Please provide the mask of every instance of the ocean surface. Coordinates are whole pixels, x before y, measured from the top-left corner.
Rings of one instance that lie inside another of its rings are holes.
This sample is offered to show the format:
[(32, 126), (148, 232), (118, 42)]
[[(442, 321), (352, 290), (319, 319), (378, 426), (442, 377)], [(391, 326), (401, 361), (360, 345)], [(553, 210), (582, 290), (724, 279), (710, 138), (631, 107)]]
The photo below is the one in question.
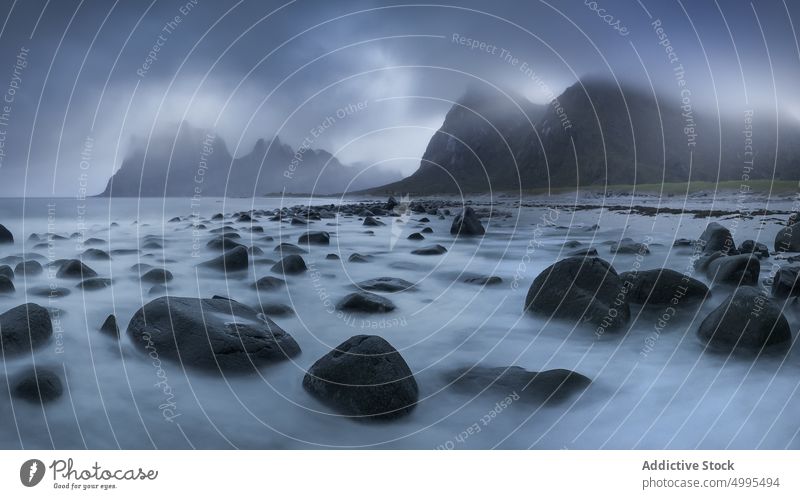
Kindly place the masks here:
[[(693, 251), (672, 246), (677, 238), (697, 238), (710, 220), (689, 214), (632, 215), (602, 208), (606, 205), (668, 206), (679, 209), (765, 209), (790, 212), (793, 199), (709, 194), (687, 198), (620, 197), (496, 198), (471, 198), (479, 209), (495, 203), (485, 238), (455, 241), (448, 232), (453, 219), (428, 215), (433, 231), (423, 243), (444, 245), (449, 251), (440, 257), (411, 255), (420, 244), (406, 239), (423, 215), (403, 215), (404, 223), (365, 228), (355, 217), (317, 221), (307, 228), (260, 219), (264, 234), (240, 231), (245, 244), (261, 247), (265, 258), (278, 259), (272, 249), (280, 242), (294, 242), (305, 230), (327, 230), (332, 234), (330, 247), (313, 247), (305, 259), (311, 271), (287, 278), (288, 288), (262, 296), (250, 286), (254, 278), (271, 274), (268, 260), (252, 264), (249, 277), (232, 279), (196, 266), (218, 254), (204, 246), (213, 234), (195, 230), (188, 221), (168, 222), (195, 213), (205, 220), (215, 214), (305, 204), (340, 203), (339, 199), (277, 198), (241, 199), (0, 199), (0, 222), (13, 232), (16, 243), (0, 248), (0, 259), (24, 254), (40, 263), (80, 255), (85, 238), (102, 239), (92, 246), (103, 250), (138, 249), (134, 254), (114, 255), (110, 261), (86, 261), (99, 275), (114, 280), (110, 289), (84, 292), (48, 274), (15, 277), (16, 294), (0, 295), (0, 312), (30, 301), (55, 310), (54, 338), (32, 355), (5, 359), (1, 375), (5, 381), (33, 363), (53, 368), (65, 381), (65, 395), (44, 407), (12, 398), (6, 381), (0, 393), (0, 448), (114, 449), (187, 448), (445, 448), (468, 449), (505, 448), (595, 449), (602, 448), (800, 448), (800, 356), (796, 345), (784, 356), (753, 361), (705, 352), (695, 333), (700, 321), (727, 296), (717, 291), (695, 314), (670, 320), (665, 328), (657, 328), (658, 317), (634, 307), (630, 327), (622, 333), (596, 336), (594, 330), (523, 313), (524, 297), (535, 276), (575, 248), (563, 248), (563, 242), (577, 240), (583, 249), (592, 246), (619, 271), (665, 267), (692, 273)], [(222, 294), (247, 304), (262, 302), (289, 304), (296, 314), (273, 319), (297, 340), (303, 353), (290, 360), (260, 369), (260, 375), (228, 376), (199, 372), (165, 359), (159, 374), (147, 354), (134, 347), (125, 330), (131, 316), (154, 297), (130, 267), (142, 263), (169, 269), (176, 277), (167, 287), (168, 295), (203, 297)], [(314, 362), (344, 340), (356, 334), (378, 334), (387, 340), (404, 356), (420, 387), (420, 404), (407, 416), (390, 422), (370, 423), (342, 418), (302, 390), (303, 375)], [(503, 397), (495, 392), (472, 395), (451, 390), (445, 378), (449, 370), (478, 364), (489, 366), (517, 365), (533, 371), (560, 368), (577, 371), (593, 379), (589, 389), (560, 405), (541, 407), (515, 402), (496, 410)], [(397, 310), (372, 317), (341, 316), (330, 305), (353, 290), (353, 283), (385, 275), (413, 281), (416, 289), (389, 295)], [(731, 229), (737, 243), (750, 238), (770, 246), (786, 215), (714, 218)], [(607, 243), (624, 237), (650, 243), (650, 255), (612, 255)], [(62, 298), (30, 297), (27, 290), (40, 286), (67, 287), (73, 292)], [(97, 331), (110, 313), (117, 315), (122, 333), (118, 341)], [(462, 282), (465, 275), (498, 275), (504, 282), (487, 287)], [(27, 237), (49, 231), (66, 237), (38, 247)], [(798, 306), (784, 309), (796, 339), (800, 325)], [(164, 249), (141, 249), (146, 236), (164, 237)], [(353, 252), (375, 256), (368, 264), (347, 262)], [(167, 385), (175, 418), (163, 417)], [(762, 260), (762, 280), (768, 277), (774, 259)], [(592, 203), (597, 208), (572, 210), (563, 206)], [(327, 253), (341, 254), (342, 260), (326, 260)], [(274, 237), (273, 243), (258, 240), (265, 234)], [(206, 222), (210, 230), (223, 222)]]

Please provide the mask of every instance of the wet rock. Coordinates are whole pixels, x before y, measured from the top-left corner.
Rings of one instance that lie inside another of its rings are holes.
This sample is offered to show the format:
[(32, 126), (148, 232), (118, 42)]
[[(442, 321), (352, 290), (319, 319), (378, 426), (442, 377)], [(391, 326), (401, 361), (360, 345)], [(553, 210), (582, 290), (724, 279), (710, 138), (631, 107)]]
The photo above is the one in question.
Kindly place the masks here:
[(283, 280), (275, 277), (269, 276), (258, 279), (253, 285), (254, 288), (260, 291), (270, 291), (284, 287), (287, 283)]
[(148, 296), (150, 297), (154, 297), (167, 295), (167, 290), (166, 286), (159, 284), (151, 287), (148, 291)]
[(275, 273), (290, 275), (296, 275), (305, 272), (307, 269), (306, 263), (300, 255), (288, 255), (283, 257), (281, 261), (272, 266), (271, 271)]
[(106, 244), (106, 241), (102, 239), (93, 237), (87, 239), (83, 241), (83, 245), (86, 246), (93, 246), (102, 245)]
[(224, 215), (222, 213), (218, 213), (214, 215), (211, 218), (212, 221), (220, 221), (224, 219)]
[(180, 222), (181, 220), (181, 218), (179, 217), (174, 217), (169, 220), (168, 219), (168, 223), (173, 223)]
[(711, 253), (719, 251), (727, 255), (734, 255), (737, 253), (736, 246), (731, 233), (729, 229), (716, 222), (712, 222), (707, 227), (700, 237), (698, 241), (699, 246), (704, 253)]
[(419, 255), (440, 255), (446, 253), (448, 249), (438, 244), (428, 246), (411, 251), (412, 254)]
[(52, 335), (52, 325), (49, 313), (45, 308), (33, 303), (27, 303), (13, 308), (0, 315), (0, 336), (2, 340), (0, 344), (0, 350), (3, 355), (10, 356), (25, 353), (42, 346)]
[(398, 204), (395, 198), (390, 196), (387, 201), (385, 205), (385, 209), (388, 210), (393, 210)]
[(67, 296), (71, 293), (71, 290), (67, 288), (50, 286), (37, 286), (39, 287), (28, 288), (27, 294), (32, 296), (54, 298), (59, 298)]
[(375, 258), (370, 255), (363, 255), (358, 253), (354, 253), (349, 256), (348, 260), (349, 262), (358, 263), (366, 263), (371, 262), (373, 258)]
[(249, 265), (249, 256), (246, 247), (242, 246), (239, 246), (214, 259), (204, 262), (202, 265), (209, 268), (226, 272), (232, 272), (246, 270)]
[(790, 226), (795, 224), (800, 223), (800, 212), (796, 213), (794, 213), (789, 216), (787, 220), (787, 226)]
[(63, 386), (60, 377), (53, 371), (49, 369), (41, 367), (31, 367), (19, 375), (14, 387), (13, 393), (16, 398), (37, 404), (41, 404), (53, 401), (59, 398), (63, 393)]
[(131, 266), (130, 269), (133, 272), (139, 274), (140, 274), (154, 267), (152, 265), (144, 263), (139, 263)]
[(519, 366), (503, 367), (493, 367), (475, 366), (452, 371), (446, 378), (454, 389), (476, 395), (485, 391), (511, 397), (513, 401), (519, 400), (526, 403), (543, 404), (557, 404), (585, 390), (591, 383), (590, 379), (576, 372), (564, 369), (556, 369), (539, 372), (528, 371)]
[(298, 244), (306, 244), (325, 245), (329, 245), (330, 241), (330, 236), (328, 232), (322, 231), (310, 231), (301, 235), (298, 239)]
[(598, 333), (619, 330), (627, 324), (630, 316), (629, 307), (624, 297), (623, 282), (610, 264), (599, 258), (569, 257), (550, 266), (537, 276), (529, 289), (525, 302), (525, 310), (559, 319), (587, 322), (598, 327)]
[(184, 365), (219, 372), (245, 372), (259, 366), (284, 360), (300, 354), (300, 348), (292, 337), (264, 315), (251, 308), (237, 302), (225, 299), (202, 299), (183, 297), (161, 297), (150, 302), (136, 312), (127, 327), (127, 333), (137, 347), (148, 353), (155, 351), (163, 358), (178, 360)]
[(0, 276), (2, 276), (6, 277), (11, 280), (13, 280), (15, 276), (13, 269), (9, 266), (7, 265), (3, 265), (1, 266), (0, 267)]
[(635, 254), (646, 255), (650, 253), (648, 245), (644, 243), (638, 243), (629, 238), (624, 238), (616, 243), (612, 244), (610, 251), (616, 254)]
[(96, 248), (89, 248), (84, 251), (81, 255), (81, 259), (101, 260), (105, 261), (111, 259), (110, 255), (104, 251)]
[(145, 274), (141, 276), (141, 280), (148, 283), (155, 284), (161, 284), (172, 281), (174, 276), (171, 272), (165, 269), (161, 268), (153, 268), (155, 269), (148, 270)]
[(644, 271), (623, 273), (619, 276), (623, 283), (629, 284), (629, 289), (627, 293), (629, 303), (644, 305), (677, 307), (681, 305), (693, 305), (702, 302), (709, 294), (709, 289), (705, 284), (689, 276), (670, 269), (654, 269)]
[(591, 247), (589, 248), (577, 250), (567, 253), (567, 256), (571, 256), (588, 257), (597, 256), (598, 253), (596, 248)]
[(297, 217), (292, 217), (291, 221), (291, 225), (308, 225), (309, 221), (303, 218)]
[(696, 245), (697, 241), (689, 239), (684, 238), (680, 238), (673, 241), (673, 247), (692, 247)]
[(122, 256), (127, 255), (138, 254), (140, 250), (136, 249), (115, 249), (110, 251), (110, 254), (114, 256)]
[(566, 241), (562, 246), (565, 248), (574, 248), (578, 247), (582, 245), (582, 243), (576, 240)]
[(91, 268), (85, 265), (79, 260), (71, 259), (73, 260), (68, 260), (62, 263), (56, 275), (58, 278), (77, 279), (82, 279), (96, 277), (97, 273)]
[(234, 238), (224, 235), (220, 236), (217, 236), (207, 242), (206, 247), (215, 251), (228, 251), (234, 249), (238, 247), (246, 247)]
[(381, 277), (367, 280), (355, 284), (355, 286), (364, 291), (391, 292), (390, 293), (405, 291), (413, 288), (414, 284), (403, 279), (391, 277)]
[(38, 262), (34, 260), (27, 260), (17, 264), (14, 270), (14, 274), (19, 275), (34, 276), (42, 274), (43, 270), (42, 265)]
[(285, 255), (300, 254), (307, 254), (307, 251), (293, 244), (289, 243), (282, 243), (274, 248), (274, 251)]
[(340, 256), (334, 253), (331, 253), (326, 255), (326, 260), (340, 260)]
[(264, 251), (260, 248), (256, 246), (252, 246), (247, 249), (249, 255), (254, 256), (260, 256), (264, 254)]
[(15, 292), (15, 287), (12, 280), (5, 276), (0, 274), (0, 294), (10, 294)]
[(366, 226), (381, 226), (386, 225), (382, 222), (377, 220), (371, 216), (367, 216), (364, 220), (363, 225)]
[(800, 267), (795, 266), (783, 267), (778, 270), (775, 275), (772, 282), (772, 297), (785, 299), (794, 296), (800, 296)]
[(774, 247), (776, 252), (800, 252), (800, 223), (796, 223), (787, 227), (786, 227), (779, 231), (775, 238)]
[(757, 285), (760, 272), (760, 263), (757, 257), (750, 255), (743, 255), (723, 256), (713, 259), (708, 265), (706, 272), (707, 278), (714, 284), (747, 285)]
[(0, 223), (0, 244), (14, 244), (14, 238), (11, 232), (4, 226)]
[(496, 285), (502, 283), (502, 278), (495, 276), (474, 276), (465, 278), (463, 282), (470, 284), (481, 285), (483, 286), (488, 285)]
[(426, 227), (419, 231), (423, 234), (426, 234), (433, 233), (433, 229), (430, 227)]
[(407, 414), (413, 409), (418, 400), (419, 389), (410, 369), (400, 354), (383, 337), (360, 335), (352, 337), (318, 360), (308, 371), (303, 381), (303, 388), (313, 396), (346, 416), (382, 419), (393, 419)]
[(115, 338), (119, 338), (119, 329), (115, 315), (111, 314), (105, 320), (99, 329), (99, 331), (103, 333), (114, 337)]
[(269, 316), (277, 317), (281, 317), (294, 315), (294, 311), (291, 306), (285, 304), (267, 303), (261, 303), (258, 307), (263, 313)]
[(360, 292), (352, 293), (343, 298), (337, 305), (338, 310), (363, 313), (385, 313), (393, 311), (396, 307), (389, 299), (371, 292), (362, 291)]
[(85, 291), (94, 291), (104, 289), (112, 285), (112, 280), (107, 278), (102, 278), (96, 277), (92, 278), (86, 279), (80, 282), (76, 287)]
[(768, 247), (765, 244), (751, 240), (747, 240), (742, 243), (738, 249), (739, 254), (752, 254), (756, 255), (759, 259), (766, 258), (770, 256)]
[(485, 234), (485, 230), (480, 220), (471, 207), (465, 207), (461, 214), (456, 216), (451, 227), (450, 232), (453, 235), (480, 236)]
[(791, 334), (790, 327), (779, 307), (757, 289), (749, 287), (736, 288), (732, 295), (727, 299), (702, 322), (697, 332), (698, 336), (710, 349), (728, 353), (734, 352), (738, 353), (755, 354), (761, 352), (786, 351), (791, 344)]
[(425, 238), (421, 233), (417, 232), (410, 234), (407, 238), (407, 239), (412, 240), (424, 240)]

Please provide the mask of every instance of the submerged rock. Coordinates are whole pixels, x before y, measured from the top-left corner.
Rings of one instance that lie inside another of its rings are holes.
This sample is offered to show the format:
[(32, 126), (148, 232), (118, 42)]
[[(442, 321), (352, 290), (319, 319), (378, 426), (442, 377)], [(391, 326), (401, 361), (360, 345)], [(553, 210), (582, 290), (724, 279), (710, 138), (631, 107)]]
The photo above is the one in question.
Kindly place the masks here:
[(163, 268), (156, 268), (149, 270), (141, 276), (141, 280), (148, 283), (155, 284), (162, 284), (173, 280), (173, 274), (169, 271)]
[(650, 253), (648, 245), (644, 243), (638, 243), (629, 238), (625, 238), (613, 244), (610, 249), (611, 253), (622, 254), (635, 254), (646, 255)]
[(417, 249), (411, 251), (412, 254), (429, 256), (430, 255), (440, 255), (445, 253), (448, 251), (445, 247), (438, 244), (427, 246)]
[(150, 302), (136, 312), (127, 327), (127, 332), (136, 346), (147, 353), (154, 352), (163, 357), (178, 360), (185, 365), (213, 371), (230, 372), (245, 372), (265, 364), (286, 360), (300, 353), (300, 348), (292, 337), (264, 315), (249, 307), (234, 301), (220, 298), (204, 299), (181, 297), (161, 297)]
[(450, 233), (453, 235), (480, 236), (485, 234), (485, 230), (480, 220), (471, 207), (465, 207), (461, 214), (456, 216), (451, 226)]
[(249, 256), (246, 247), (240, 246), (226, 252), (222, 255), (206, 262), (200, 265), (213, 269), (227, 272), (245, 270), (249, 267)]
[(271, 267), (271, 271), (275, 273), (289, 275), (296, 275), (305, 272), (307, 269), (306, 263), (300, 255), (288, 255), (283, 257), (281, 261), (278, 262)]
[(0, 224), (0, 244), (14, 244), (14, 239), (13, 235), (4, 225)]
[(322, 231), (310, 231), (301, 235), (298, 239), (298, 244), (306, 244), (325, 245), (329, 245), (330, 241), (330, 236), (328, 232)]
[(115, 315), (111, 314), (105, 320), (99, 329), (99, 331), (105, 334), (118, 338), (119, 336), (119, 329)]
[(562, 369), (556, 369), (539, 372), (528, 371), (519, 366), (503, 367), (492, 367), (475, 366), (449, 372), (448, 381), (454, 389), (468, 392), (475, 395), (485, 391), (489, 391), (512, 397), (514, 401), (519, 400), (526, 403), (545, 404), (553, 404), (561, 402), (586, 389), (592, 383), (589, 378), (573, 371)]
[(0, 315), (0, 336), (2, 340), (0, 344), (0, 350), (4, 356), (12, 356), (28, 352), (41, 346), (52, 336), (53, 329), (49, 312), (45, 308), (33, 303), (27, 303), (13, 308)]
[(703, 283), (689, 276), (670, 269), (655, 269), (643, 271), (622, 273), (619, 277), (624, 283), (631, 283), (627, 294), (629, 302), (643, 305), (664, 306), (694, 305), (703, 301), (709, 293), (709, 288)]
[(407, 238), (407, 239), (412, 240), (424, 240), (425, 238), (421, 233), (417, 232), (410, 234)]
[(723, 256), (716, 258), (709, 262), (706, 271), (707, 278), (714, 284), (747, 285), (745, 286), (757, 285), (760, 272), (760, 263), (757, 257), (751, 254), (743, 255)]
[(624, 284), (612, 266), (604, 260), (594, 257), (589, 258), (569, 257), (550, 266), (537, 276), (529, 289), (525, 303), (525, 310), (555, 318), (590, 323), (598, 327), (598, 333), (618, 330), (626, 325), (630, 316), (629, 306), (625, 298)]
[(60, 377), (52, 370), (40, 367), (31, 367), (21, 374), (14, 386), (14, 397), (37, 404), (50, 402), (59, 398), (63, 393), (63, 386)]
[(307, 254), (307, 251), (293, 244), (289, 243), (281, 243), (274, 248), (274, 251), (283, 254), (287, 255), (296, 254)]
[(4, 276), (8, 278), (9, 280), (13, 280), (15, 276), (13, 269), (8, 265), (1, 265), (0, 268), (0, 276)]
[(378, 277), (380, 278), (369, 279), (355, 284), (355, 286), (364, 291), (395, 292), (405, 291), (413, 288), (414, 284), (408, 281), (399, 278), (389, 277)]
[(349, 256), (348, 260), (349, 262), (358, 263), (367, 263), (371, 261), (372, 261), (373, 257), (370, 255), (363, 255), (358, 253), (354, 253)]
[(769, 258), (770, 255), (768, 247), (764, 244), (753, 240), (747, 240), (742, 243), (738, 249), (739, 254), (753, 254), (760, 258)]
[(390, 300), (382, 296), (366, 291), (351, 293), (341, 300), (337, 305), (337, 309), (347, 311), (365, 313), (385, 313), (393, 311), (396, 307)]
[(470, 284), (483, 285), (483, 286), (490, 285), (496, 285), (502, 283), (502, 278), (495, 276), (474, 276), (465, 278), (463, 282)]
[(719, 251), (727, 255), (733, 255), (737, 254), (736, 245), (729, 229), (716, 222), (713, 222), (709, 224), (701, 235), (698, 241), (699, 246), (704, 253), (711, 253)]
[(789, 267), (783, 267), (778, 270), (773, 278), (772, 287), (772, 296), (778, 298), (787, 298), (793, 296), (800, 296), (800, 267), (796, 266)]
[(284, 287), (286, 285), (286, 281), (275, 277), (270, 276), (266, 276), (257, 280), (253, 285), (254, 288), (260, 291), (271, 291), (280, 288)]
[(774, 248), (776, 252), (800, 252), (800, 223), (796, 223), (780, 230), (776, 236), (774, 243)]
[(757, 354), (763, 351), (786, 351), (791, 344), (791, 332), (790, 327), (780, 308), (758, 290), (751, 287), (740, 287), (716, 309), (701, 323), (697, 335), (709, 348), (727, 353), (734, 352), (738, 353)]
[(102, 278), (96, 277), (92, 278), (86, 279), (77, 284), (76, 287), (85, 291), (94, 291), (104, 289), (112, 285), (112, 280), (107, 278)]
[(13, 281), (4, 275), (0, 275), (0, 294), (10, 294), (16, 291)]
[(382, 222), (377, 220), (371, 216), (367, 216), (364, 220), (363, 225), (366, 226), (381, 226), (386, 225)]
[(85, 265), (79, 260), (71, 259), (73, 260), (68, 260), (62, 263), (56, 275), (60, 278), (81, 279), (96, 277), (97, 273), (91, 268)]
[(100, 260), (105, 260), (103, 261), (112, 260), (109, 254), (102, 250), (94, 248), (87, 249), (81, 254), (81, 258), (87, 259)]
[(33, 260), (29, 260), (18, 263), (14, 270), (15, 275), (19, 275), (34, 276), (39, 275), (43, 272), (43, 268), (41, 264), (37, 261)]
[(392, 419), (405, 415), (411, 411), (417, 403), (419, 391), (417, 384), (410, 369), (401, 355), (383, 337), (360, 335), (352, 337), (318, 360), (308, 371), (303, 380), (303, 388), (313, 396), (346, 416), (382, 419)]

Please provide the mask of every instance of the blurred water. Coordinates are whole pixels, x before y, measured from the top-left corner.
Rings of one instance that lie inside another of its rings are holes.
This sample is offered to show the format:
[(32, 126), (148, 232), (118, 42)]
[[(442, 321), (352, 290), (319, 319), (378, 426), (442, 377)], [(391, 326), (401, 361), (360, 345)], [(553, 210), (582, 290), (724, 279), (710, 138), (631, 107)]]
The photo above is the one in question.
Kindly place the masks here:
[[(308, 203), (309, 199), (204, 199), (193, 205), (190, 199), (0, 200), (0, 221), (16, 235), (15, 245), (1, 248), (0, 257), (35, 252), (40, 262), (79, 255), (81, 238), (97, 237), (107, 241), (99, 249), (138, 249), (146, 235), (164, 236), (165, 247), (86, 263), (115, 284), (104, 291), (81, 292), (69, 281), (42, 276), (16, 276), (17, 293), (0, 297), (0, 312), (29, 301), (59, 309), (61, 335), (30, 357), (6, 359), (1, 376), (10, 377), (33, 362), (53, 367), (66, 378), (66, 395), (44, 408), (11, 398), (6, 388), (0, 395), (0, 448), (301, 448), (305, 447), (464, 448), (799, 448), (800, 368), (795, 347), (786, 357), (755, 362), (705, 353), (695, 335), (696, 326), (725, 296), (718, 292), (693, 316), (677, 318), (653, 341), (655, 316), (632, 309), (634, 320), (628, 332), (596, 338), (593, 331), (521, 313), (526, 291), (537, 274), (572, 250), (560, 246), (569, 239), (592, 245), (621, 272), (634, 268), (636, 256), (612, 255), (604, 242), (628, 236), (640, 242), (652, 237), (651, 254), (644, 258), (642, 268), (668, 267), (684, 272), (691, 266), (691, 251), (671, 247), (674, 238), (697, 238), (708, 221), (687, 215), (631, 216), (600, 209), (579, 211), (551, 210), (542, 206), (521, 208), (512, 198), (498, 200), (494, 209), (509, 216), (493, 218), (482, 241), (454, 241), (449, 234), (450, 218), (419, 225), (420, 214), (384, 227), (363, 227), (356, 217), (317, 221), (308, 228), (332, 233), (330, 247), (313, 247), (305, 258), (312, 271), (288, 278), (287, 290), (256, 295), (251, 279), (271, 274), (269, 262), (255, 263), (248, 276), (231, 279), (195, 266), (217, 254), (204, 246), (212, 234), (194, 232), (189, 222), (168, 222), (169, 218), (197, 213), (204, 219), (214, 214)], [(244, 303), (270, 302), (292, 305), (297, 315), (275, 319), (301, 346), (303, 353), (290, 361), (260, 369), (261, 376), (227, 377), (202, 374), (165, 360), (163, 366), (179, 417), (167, 422), (159, 408), (167, 399), (150, 358), (133, 347), (124, 330), (133, 312), (152, 299), (131, 268), (137, 262), (166, 267), (176, 275), (167, 288), (170, 296), (229, 296)], [(409, 416), (390, 423), (368, 424), (339, 417), (305, 393), (300, 385), (306, 368), (336, 345), (355, 334), (380, 334), (399, 350), (415, 374), (421, 391), (421, 402)], [(584, 394), (558, 407), (537, 408), (518, 402), (486, 419), (504, 395), (486, 394), (475, 398), (449, 390), (442, 376), (447, 370), (477, 363), (496, 366), (519, 365), (530, 370), (565, 368), (581, 372), (595, 381)], [(390, 295), (398, 308), (392, 313), (368, 318), (338, 316), (329, 306), (352, 290), (352, 283), (380, 276), (397, 276), (416, 283), (416, 290)], [(272, 249), (281, 241), (294, 243), (307, 228), (259, 219), (265, 234), (240, 231), (243, 240), (264, 250), (263, 258), (277, 258)], [(735, 222), (735, 240), (756, 239), (770, 246), (780, 225), (757, 218)], [(27, 236), (49, 230), (66, 236), (86, 229), (82, 237), (55, 241), (51, 247), (34, 248)], [(716, 197), (672, 201), (673, 207), (733, 207), (735, 200)], [(28, 289), (52, 284), (73, 289), (68, 297), (53, 299), (28, 296)], [(109, 312), (117, 314), (123, 334), (118, 342), (96, 331)], [(501, 276), (503, 284), (483, 287), (461, 282), (467, 273)], [(411, 249), (434, 242), (449, 248), (443, 256), (412, 256)], [(425, 224), (434, 228), (424, 242), (410, 241), (405, 238)], [(371, 263), (348, 263), (352, 252), (375, 255)], [(785, 310), (795, 335), (800, 322), (796, 308)], [(597, 199), (591, 202), (630, 205), (630, 198)], [(769, 202), (769, 210), (789, 210), (787, 199)], [(762, 278), (769, 273), (771, 262), (762, 262)], [(341, 254), (342, 261), (324, 259), (331, 252)], [(657, 199), (637, 199), (636, 204), (657, 204)], [(752, 198), (752, 206), (764, 207), (765, 199)], [(264, 234), (276, 238), (272, 243), (259, 240)], [(572, 201), (566, 194), (556, 201), (568, 204)], [(313, 205), (339, 201), (314, 199)], [(223, 224), (209, 222), (208, 230)], [(598, 223), (598, 231), (584, 230)]]

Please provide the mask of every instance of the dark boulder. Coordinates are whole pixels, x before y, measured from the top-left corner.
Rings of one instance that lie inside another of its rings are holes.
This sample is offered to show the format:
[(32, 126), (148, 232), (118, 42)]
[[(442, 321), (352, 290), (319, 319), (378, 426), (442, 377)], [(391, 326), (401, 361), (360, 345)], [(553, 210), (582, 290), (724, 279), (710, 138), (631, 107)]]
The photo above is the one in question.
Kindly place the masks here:
[(433, 233), (433, 229), (430, 227), (426, 227), (421, 230), (422, 235), (423, 234), (426, 234)]
[(629, 305), (625, 299), (624, 284), (612, 266), (604, 260), (594, 257), (587, 258), (569, 257), (550, 266), (537, 276), (529, 289), (525, 303), (525, 310), (555, 318), (590, 323), (598, 327), (598, 332), (613, 331), (618, 330), (626, 325), (630, 317)]
[(275, 277), (269, 276), (258, 279), (253, 285), (254, 288), (260, 291), (271, 291), (276, 289), (281, 288), (287, 284), (284, 280)]
[(101, 290), (111, 286), (112, 284), (112, 280), (107, 278), (102, 278), (97, 277), (93, 278), (86, 279), (80, 282), (76, 287), (85, 291), (92, 291)]
[(577, 250), (567, 253), (567, 256), (571, 256), (590, 257), (598, 255), (597, 249), (593, 247)]
[(448, 249), (438, 244), (434, 244), (436, 245), (427, 246), (417, 249), (411, 251), (412, 254), (429, 256), (430, 255), (440, 255), (446, 253)]
[(711, 253), (719, 251), (727, 255), (734, 255), (737, 253), (736, 246), (731, 233), (729, 229), (716, 222), (711, 222), (701, 235), (698, 241), (699, 246), (704, 253)]
[(526, 403), (545, 404), (555, 404), (563, 401), (585, 390), (591, 383), (590, 379), (576, 372), (563, 369), (556, 369), (539, 372), (528, 371), (519, 366), (503, 367), (491, 367), (475, 366), (453, 371), (447, 376), (447, 380), (454, 389), (475, 395), (485, 392), (507, 396), (511, 396), (514, 401), (519, 400)]
[(414, 284), (408, 281), (399, 278), (389, 277), (380, 277), (378, 278), (370, 279), (355, 284), (355, 286), (364, 291), (391, 292), (390, 293), (409, 290), (413, 288)]
[(650, 253), (648, 245), (644, 243), (638, 243), (629, 238), (625, 238), (613, 244), (610, 249), (611, 252), (617, 254), (635, 254), (646, 255)]
[(49, 312), (45, 308), (33, 303), (27, 303), (13, 308), (0, 315), (0, 336), (2, 340), (0, 347), (3, 355), (10, 356), (28, 352), (41, 346), (52, 336), (53, 329)]
[(15, 287), (13, 281), (4, 275), (0, 275), (0, 294), (9, 294), (15, 292)]
[(99, 329), (99, 331), (105, 334), (118, 338), (119, 336), (119, 329), (115, 315), (111, 314), (105, 320)]
[(306, 244), (325, 245), (329, 245), (330, 241), (330, 236), (328, 232), (322, 231), (310, 231), (301, 235), (298, 239), (298, 244)]
[(220, 256), (211, 260), (207, 261), (202, 264), (203, 266), (217, 270), (228, 272), (246, 270), (249, 265), (249, 256), (246, 247), (240, 246), (226, 252)]
[(303, 380), (303, 388), (313, 396), (346, 416), (382, 419), (393, 419), (409, 413), (418, 401), (419, 389), (410, 369), (400, 354), (383, 337), (360, 335), (352, 337), (318, 360), (308, 371)]
[(480, 236), (485, 234), (485, 230), (480, 220), (471, 207), (465, 207), (461, 214), (456, 216), (451, 227), (450, 232), (453, 235)]
[(796, 223), (786, 227), (779, 231), (775, 238), (774, 247), (776, 252), (800, 252), (800, 223)]
[(51, 286), (38, 286), (36, 287), (28, 288), (27, 293), (32, 296), (52, 298), (58, 298), (67, 296), (71, 294), (71, 290), (67, 288)]
[(181, 364), (218, 372), (245, 372), (259, 366), (293, 357), (300, 353), (300, 348), (292, 337), (264, 315), (251, 308), (237, 302), (225, 299), (202, 299), (182, 297), (161, 297), (150, 302), (136, 312), (127, 327), (127, 332), (136, 346), (152, 356), (155, 351), (160, 357), (180, 360)]
[(40, 404), (49, 402), (58, 399), (63, 393), (63, 386), (60, 377), (52, 370), (41, 367), (29, 368), (19, 376), (15, 384), (13, 393), (15, 397), (32, 403)]
[(371, 216), (367, 216), (364, 220), (363, 225), (366, 226), (381, 226), (386, 225), (382, 222), (377, 220)]
[(82, 260), (83, 259), (100, 260), (104, 261), (111, 260), (110, 255), (106, 252), (102, 250), (95, 248), (89, 248), (84, 251), (81, 255)]
[(732, 352), (754, 354), (764, 351), (785, 351), (791, 344), (791, 329), (779, 307), (757, 289), (750, 287), (742, 287), (736, 289), (732, 295), (702, 321), (697, 333), (699, 337), (709, 348), (727, 353)]
[(706, 277), (714, 284), (745, 285), (757, 285), (760, 272), (760, 264), (759, 259), (751, 254), (745, 255), (722, 256), (711, 261), (706, 270)]
[(11, 232), (4, 226), (0, 224), (0, 244), (14, 244), (14, 238)]
[(772, 296), (778, 298), (788, 298), (794, 296), (800, 296), (800, 267), (795, 266), (783, 267), (778, 270), (775, 275), (772, 282)]
[(358, 263), (367, 263), (371, 261), (372, 261), (373, 257), (370, 255), (365, 255), (357, 253), (354, 253), (349, 256), (348, 260), (349, 262)]
[(274, 251), (283, 254), (287, 255), (298, 254), (307, 254), (307, 251), (293, 244), (289, 243), (282, 243), (274, 248)]
[(670, 269), (654, 269), (645, 271), (621, 273), (619, 277), (625, 283), (631, 283), (627, 294), (629, 302), (643, 305), (662, 306), (668, 306), (691, 305), (701, 303), (709, 293), (708, 287), (703, 283), (689, 276)]
[(352, 293), (343, 298), (337, 305), (338, 310), (363, 313), (385, 313), (393, 311), (396, 307), (390, 300), (382, 296), (366, 291)]
[(412, 240), (424, 240), (425, 238), (421, 233), (417, 232), (410, 234), (407, 238), (407, 239)]
[(340, 260), (339, 254), (331, 253), (326, 255), (326, 260)]
[(271, 271), (275, 273), (289, 275), (295, 275), (307, 271), (306, 263), (300, 255), (286, 255), (278, 262), (271, 267)]
[(34, 276), (39, 275), (43, 272), (43, 268), (41, 264), (34, 260), (29, 260), (18, 263), (14, 270), (15, 275), (19, 275)]
[(485, 286), (488, 285), (497, 285), (502, 283), (502, 278), (495, 276), (473, 276), (467, 277), (464, 280), (465, 283)]
[(738, 249), (739, 254), (753, 254), (760, 258), (769, 258), (770, 255), (768, 247), (763, 243), (757, 242), (753, 240), (747, 240), (742, 243)]
[(174, 277), (170, 271), (163, 268), (154, 268), (149, 270), (143, 275), (141, 276), (141, 280), (148, 283), (155, 284), (161, 284), (172, 281)]
[(257, 308), (261, 310), (265, 314), (269, 316), (280, 317), (285, 316), (289, 316), (294, 314), (294, 309), (290, 306), (285, 304), (275, 303), (260, 303)]
[(235, 238), (231, 237), (228, 235), (222, 235), (212, 238), (206, 245), (206, 247), (212, 250), (217, 251), (228, 251), (239, 247), (245, 246)]
[(79, 260), (71, 259), (73, 260), (68, 260), (62, 263), (56, 275), (60, 278), (77, 279), (82, 279), (96, 277), (97, 273), (92, 269), (84, 264)]
[(8, 265), (1, 265), (0, 268), (0, 276), (4, 276), (11, 280), (13, 280), (15, 276), (13, 269)]

